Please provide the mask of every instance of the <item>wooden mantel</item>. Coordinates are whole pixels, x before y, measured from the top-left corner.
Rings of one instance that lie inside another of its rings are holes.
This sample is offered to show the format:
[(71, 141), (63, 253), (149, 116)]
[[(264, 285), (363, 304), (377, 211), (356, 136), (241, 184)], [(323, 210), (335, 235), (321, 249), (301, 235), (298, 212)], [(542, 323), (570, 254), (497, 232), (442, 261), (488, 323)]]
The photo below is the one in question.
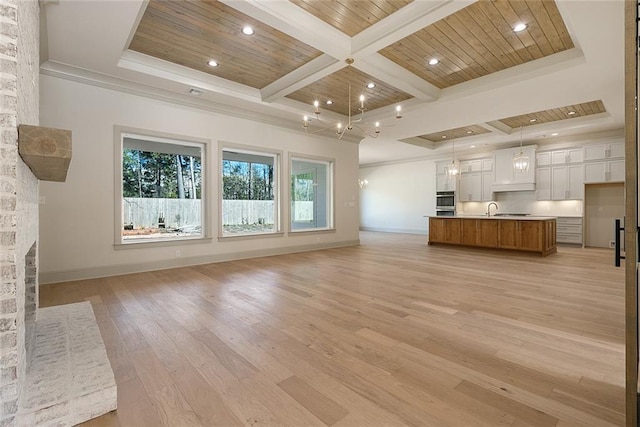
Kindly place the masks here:
[(30, 168), (36, 177), (40, 180), (48, 181), (65, 182), (72, 155), (72, 138), (71, 131), (37, 126), (25, 125), (18, 125), (18, 151), (22, 159)]

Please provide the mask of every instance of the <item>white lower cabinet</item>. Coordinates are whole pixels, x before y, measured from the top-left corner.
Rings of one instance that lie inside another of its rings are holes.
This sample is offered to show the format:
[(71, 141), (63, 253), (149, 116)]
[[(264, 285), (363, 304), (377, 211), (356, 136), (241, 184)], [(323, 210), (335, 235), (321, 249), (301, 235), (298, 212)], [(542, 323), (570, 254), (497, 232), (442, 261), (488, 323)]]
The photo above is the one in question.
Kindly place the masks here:
[(556, 239), (557, 243), (562, 243), (583, 244), (583, 221), (582, 217), (557, 217), (556, 222)]

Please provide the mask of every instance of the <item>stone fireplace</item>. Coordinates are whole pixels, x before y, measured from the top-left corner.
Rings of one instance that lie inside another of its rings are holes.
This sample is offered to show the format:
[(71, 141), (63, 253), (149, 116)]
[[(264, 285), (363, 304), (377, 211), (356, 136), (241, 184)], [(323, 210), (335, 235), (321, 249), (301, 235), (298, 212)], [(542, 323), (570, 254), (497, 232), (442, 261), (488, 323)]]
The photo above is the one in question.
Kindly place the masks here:
[[(38, 178), (63, 181), (67, 173), (61, 174), (57, 164), (70, 165), (70, 131), (53, 132), (38, 127), (39, 117), (39, 6), (38, 0), (0, 0), (0, 382), (0, 426), (74, 425), (114, 409), (116, 404), (116, 385), (90, 302), (40, 309), (38, 305)], [(69, 140), (68, 151), (63, 145), (60, 151), (50, 143), (68, 133)], [(19, 124), (31, 124), (23, 128), (31, 141), (20, 149)], [(44, 153), (58, 155), (53, 164), (42, 159)], [(43, 135), (48, 140), (37, 140)]]

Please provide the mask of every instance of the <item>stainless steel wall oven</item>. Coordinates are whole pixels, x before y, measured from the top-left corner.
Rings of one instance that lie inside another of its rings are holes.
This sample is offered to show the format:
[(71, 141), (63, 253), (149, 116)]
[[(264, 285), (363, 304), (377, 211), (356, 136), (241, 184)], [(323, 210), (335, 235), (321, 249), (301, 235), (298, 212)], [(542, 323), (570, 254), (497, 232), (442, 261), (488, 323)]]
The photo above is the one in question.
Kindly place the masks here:
[(442, 192), (436, 192), (436, 216), (454, 216), (456, 207), (455, 196), (455, 191), (446, 191)]

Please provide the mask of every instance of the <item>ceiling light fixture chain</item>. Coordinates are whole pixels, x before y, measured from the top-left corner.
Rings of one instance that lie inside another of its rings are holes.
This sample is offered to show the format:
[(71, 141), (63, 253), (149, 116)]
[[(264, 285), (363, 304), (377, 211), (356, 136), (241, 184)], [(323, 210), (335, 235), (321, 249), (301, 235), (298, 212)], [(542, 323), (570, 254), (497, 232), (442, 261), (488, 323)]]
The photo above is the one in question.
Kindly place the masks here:
[(456, 177), (460, 175), (461, 170), (460, 167), (460, 163), (455, 157), (455, 139), (453, 139), (452, 142), (452, 160), (450, 164), (446, 166), (445, 170), (447, 175), (452, 177)]
[[(348, 87), (348, 113), (345, 127), (341, 121), (335, 125), (338, 139), (342, 139), (346, 132), (357, 128), (367, 136), (373, 138), (377, 138), (380, 133), (380, 122), (368, 123), (364, 121), (365, 112), (367, 109), (365, 105), (365, 97), (363, 93), (359, 97), (360, 104), (358, 108), (359, 114), (359, 118), (353, 118), (352, 113), (351, 86), (349, 82)], [(311, 132), (307, 131), (310, 119), (308, 115), (303, 116), (303, 126), (306, 133), (314, 134), (322, 132), (332, 127), (330, 126)], [(320, 102), (316, 99), (313, 103), (315, 119), (320, 121)], [(401, 111), (401, 106), (397, 104), (395, 118), (398, 119), (402, 118)], [(352, 65), (355, 59), (351, 58), (347, 58), (345, 61), (348, 66)], [(374, 88), (376, 84), (370, 83), (366, 86), (370, 89)]]
[(528, 172), (530, 163), (528, 156), (524, 154), (522, 147), (523, 139), (522, 134), (523, 136), (523, 124), (520, 127), (520, 150), (518, 154), (513, 157), (513, 170), (520, 173), (524, 173)]

